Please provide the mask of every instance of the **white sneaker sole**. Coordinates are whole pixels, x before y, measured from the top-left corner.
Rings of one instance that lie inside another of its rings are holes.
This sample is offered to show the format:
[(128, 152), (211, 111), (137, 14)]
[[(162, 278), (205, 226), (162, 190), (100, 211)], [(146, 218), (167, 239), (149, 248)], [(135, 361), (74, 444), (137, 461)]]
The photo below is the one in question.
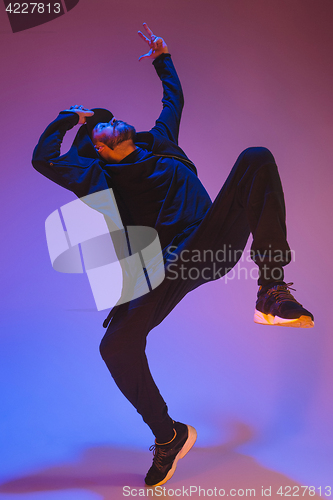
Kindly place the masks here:
[(197, 432), (195, 428), (191, 426), (187, 425), (188, 431), (188, 437), (182, 448), (176, 456), (175, 459), (171, 468), (164, 479), (158, 483), (152, 486), (147, 486), (146, 484), (146, 487), (155, 487), (163, 484), (167, 482), (173, 475), (176, 469), (178, 461), (184, 457), (190, 450), (194, 444), (197, 438)]
[(314, 321), (308, 316), (303, 315), (298, 318), (294, 319), (288, 319), (282, 318), (278, 316), (274, 316), (269, 314), (265, 314), (255, 309), (254, 320), (255, 323), (264, 325), (283, 326), (287, 327), (306, 328), (310, 328), (314, 326)]

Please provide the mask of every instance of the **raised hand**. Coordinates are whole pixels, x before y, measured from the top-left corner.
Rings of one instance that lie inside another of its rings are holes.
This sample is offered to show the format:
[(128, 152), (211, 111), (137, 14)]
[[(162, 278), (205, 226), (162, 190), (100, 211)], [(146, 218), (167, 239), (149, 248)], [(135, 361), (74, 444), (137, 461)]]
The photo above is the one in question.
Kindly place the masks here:
[(86, 123), (86, 117), (89, 117), (94, 115), (94, 112), (86, 108), (85, 108), (81, 105), (74, 105), (76, 106), (71, 106), (69, 109), (63, 110), (66, 111), (76, 112), (79, 116), (79, 120), (78, 124), (82, 124)]
[(155, 36), (146, 23), (142, 23), (148, 35), (149, 36), (145, 36), (140, 30), (138, 33), (141, 39), (142, 39), (149, 45), (150, 51), (140, 57), (139, 60), (146, 58), (151, 58), (155, 59), (156, 58), (163, 53), (168, 53), (168, 49), (166, 44), (162, 38)]

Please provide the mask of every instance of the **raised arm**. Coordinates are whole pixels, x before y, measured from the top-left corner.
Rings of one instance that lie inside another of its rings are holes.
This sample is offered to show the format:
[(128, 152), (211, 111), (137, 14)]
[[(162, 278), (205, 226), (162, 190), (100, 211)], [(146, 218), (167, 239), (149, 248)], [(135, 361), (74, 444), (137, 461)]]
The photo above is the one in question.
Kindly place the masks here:
[[(60, 149), (65, 133), (76, 125), (85, 123), (86, 117), (94, 115), (92, 111), (86, 109), (81, 106), (72, 106), (70, 109), (62, 111), (56, 119), (49, 125), (41, 136), (37, 145), (34, 150), (32, 160), (33, 167), (39, 172), (54, 182), (72, 191), (79, 196), (87, 194), (91, 184), (93, 183), (97, 184), (97, 181), (91, 179), (91, 173), (89, 167), (97, 156), (92, 144), (87, 144), (86, 147), (90, 147), (91, 157), (82, 157), (79, 152), (77, 146), (77, 140), (66, 154), (60, 156)], [(80, 135), (80, 129), (78, 135)]]
[(41, 136), (34, 150), (32, 160), (33, 167), (38, 171), (56, 183), (61, 184), (61, 176), (56, 169), (53, 169), (53, 161), (60, 157), (60, 149), (65, 133), (72, 128), (79, 122), (79, 118), (77, 114), (72, 112), (64, 113), (66, 112), (61, 112), (57, 118), (47, 127)]
[(184, 101), (181, 85), (166, 44), (162, 38), (155, 36), (145, 23), (144, 26), (148, 36), (139, 31), (139, 36), (148, 44), (150, 49), (148, 53), (140, 57), (139, 60), (146, 58), (154, 59), (153, 63), (157, 73), (162, 82), (163, 88), (163, 96), (162, 100), (163, 108), (159, 117), (156, 121), (156, 125), (151, 130), (152, 133), (156, 132), (166, 137), (178, 145), (178, 138), (180, 122)]
[(59, 116), (48, 126), (40, 138), (38, 143), (33, 153), (33, 157), (32, 161), (35, 167), (35, 162), (43, 163), (47, 163), (52, 159), (58, 158), (60, 155), (60, 149), (65, 133), (76, 125), (86, 123), (86, 117), (94, 115), (94, 112), (83, 107), (84, 106), (72, 106), (68, 109), (60, 112)]

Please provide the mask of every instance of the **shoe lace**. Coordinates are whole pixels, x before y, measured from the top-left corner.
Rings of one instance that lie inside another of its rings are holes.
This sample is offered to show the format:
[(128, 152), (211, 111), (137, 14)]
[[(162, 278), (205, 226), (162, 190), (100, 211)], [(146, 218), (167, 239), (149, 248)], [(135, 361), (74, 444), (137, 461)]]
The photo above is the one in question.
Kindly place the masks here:
[(163, 467), (163, 460), (166, 456), (166, 450), (162, 447), (155, 444), (154, 444), (150, 446), (149, 450), (154, 452), (153, 453), (153, 463), (160, 471)]
[(267, 294), (272, 295), (278, 304), (279, 304), (285, 301), (290, 301), (298, 304), (301, 305), (294, 297), (291, 293), (290, 290), (296, 291), (297, 290), (291, 287), (291, 286), (295, 283), (291, 282), (281, 285), (277, 285), (267, 291)]

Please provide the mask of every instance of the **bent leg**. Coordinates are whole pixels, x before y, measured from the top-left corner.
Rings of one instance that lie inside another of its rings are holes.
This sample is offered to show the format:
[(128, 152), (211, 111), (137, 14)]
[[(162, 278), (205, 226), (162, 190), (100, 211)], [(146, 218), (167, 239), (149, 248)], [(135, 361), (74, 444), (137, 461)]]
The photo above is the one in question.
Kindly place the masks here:
[[(253, 242), (251, 248), (251, 256), (260, 268), (266, 266), (266, 276), (261, 278), (272, 282), (270, 271), (276, 268), (282, 273), (278, 279), (283, 279), (282, 267), (290, 262), (290, 249), (286, 239), (285, 208), (283, 191), (277, 167), (273, 156), (268, 149), (260, 147), (247, 149), (239, 156), (226, 181), (215, 200), (198, 227), (177, 249), (179, 253), (183, 250), (211, 251), (215, 257), (211, 264), (211, 274), (205, 273), (210, 278), (202, 279), (201, 282), (217, 279), (229, 271), (239, 260), (245, 247), (249, 234), (253, 234)], [(224, 259), (222, 265), (219, 256), (224, 250)], [(219, 274), (213, 265), (219, 264)], [(199, 267), (206, 266), (210, 263), (202, 263)]]

